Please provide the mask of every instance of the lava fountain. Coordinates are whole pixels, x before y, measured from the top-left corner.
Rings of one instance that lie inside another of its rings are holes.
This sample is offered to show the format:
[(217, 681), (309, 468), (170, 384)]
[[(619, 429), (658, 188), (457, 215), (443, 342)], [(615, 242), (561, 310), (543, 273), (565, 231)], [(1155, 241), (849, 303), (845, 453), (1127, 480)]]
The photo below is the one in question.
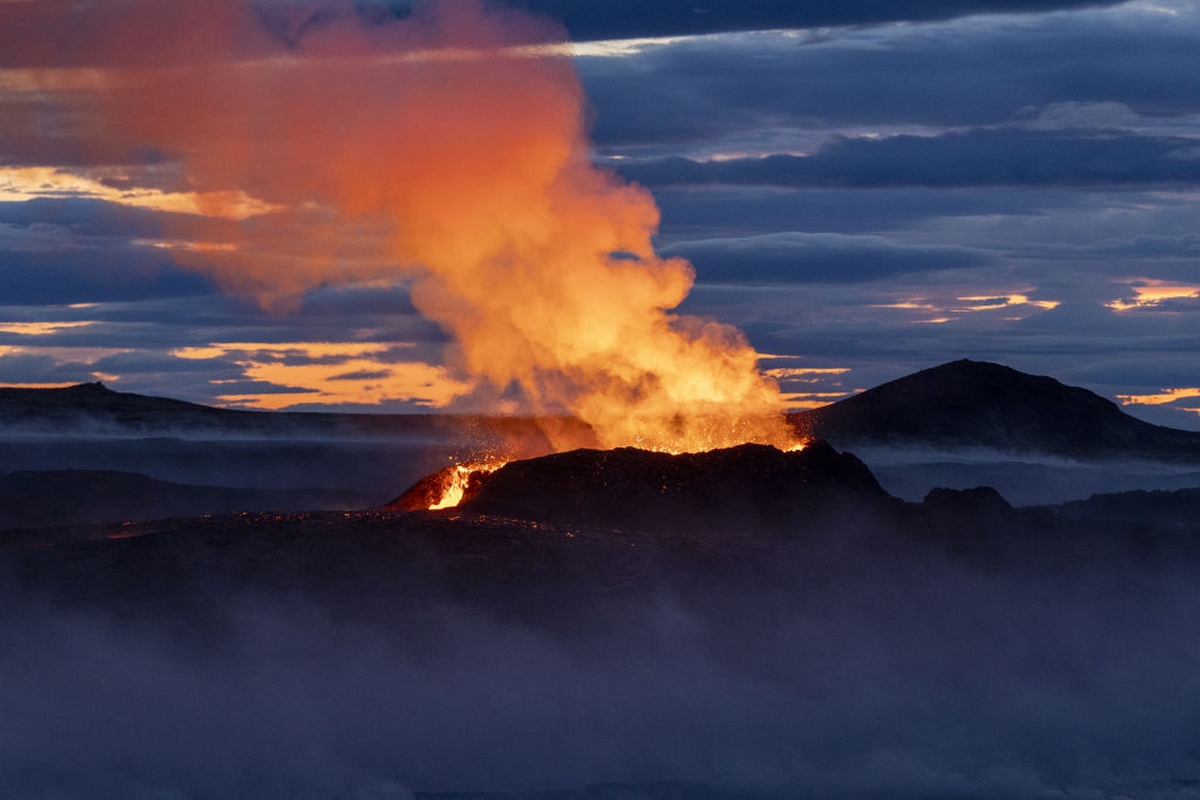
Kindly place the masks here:
[[(517, 396), (534, 416), (570, 415), (586, 423), (593, 446), (692, 452), (752, 442), (790, 449), (802, 443), (787, 421), (780, 389), (757, 369), (758, 355), (738, 329), (674, 311), (691, 289), (695, 272), (685, 260), (659, 258), (652, 245), (660, 214), (649, 191), (591, 163), (585, 101), (561, 28), (551, 21), (472, 0), (418, 3), (408, 18), (348, 2), (286, 4), (235, 0), (182, 4), (170, 0), (93, 4), (48, 0), (16, 6), (24, 16), (61, 17), (62, 29), (90, 32), (87, 37), (43, 43), (46, 53), (29, 44), (29, 20), (16, 15), (0, 38), (0, 52), (11, 44), (34, 62), (98, 74), (77, 104), (90, 148), (114, 157), (156, 153), (155, 166), (218, 206), (226, 198), (252, 198), (262, 212), (241, 218), (229, 212), (172, 217), (167, 234), (181, 263), (208, 273), (229, 290), (255, 295), (264, 306), (288, 311), (312, 287), (365, 283), (409, 286), (414, 306), (452, 335), (451, 366), (491, 392)], [(560, 430), (547, 436), (559, 451), (585, 444)], [(0, 22), (13, 11), (0, 3)]]

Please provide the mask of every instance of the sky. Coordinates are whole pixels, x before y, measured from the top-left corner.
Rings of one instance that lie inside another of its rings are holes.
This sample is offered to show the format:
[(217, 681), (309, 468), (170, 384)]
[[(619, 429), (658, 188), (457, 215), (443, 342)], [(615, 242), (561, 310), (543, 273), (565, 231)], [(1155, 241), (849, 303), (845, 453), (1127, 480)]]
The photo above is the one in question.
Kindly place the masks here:
[[(100, 380), (113, 389), (241, 408), (518, 412), (559, 398), (543, 363), (497, 367), (503, 337), (462, 308), (502, 308), (506, 331), (538, 318), (566, 344), (546, 358), (570, 375), (597, 352), (575, 352), (612, 317), (624, 320), (612, 336), (621, 346), (631, 325), (687, 327), (688, 342), (738, 339), (796, 408), (812, 407), (952, 359), (989, 360), (1091, 389), (1151, 422), (1200, 431), (1200, 3), (1178, 0), (1115, 3), (934, 0), (909, 3), (523, 0), (511, 4), (214, 0), (186, 4), (145, 1), (0, 0), (0, 385), (49, 386)], [(504, 230), (504, 281), (477, 282), (478, 253), (493, 230)], [(561, 252), (605, 250), (599, 270), (634, 273), (633, 283), (614, 290)], [(557, 233), (534, 237), (531, 219)], [(541, 339), (518, 340), (540, 354)]]

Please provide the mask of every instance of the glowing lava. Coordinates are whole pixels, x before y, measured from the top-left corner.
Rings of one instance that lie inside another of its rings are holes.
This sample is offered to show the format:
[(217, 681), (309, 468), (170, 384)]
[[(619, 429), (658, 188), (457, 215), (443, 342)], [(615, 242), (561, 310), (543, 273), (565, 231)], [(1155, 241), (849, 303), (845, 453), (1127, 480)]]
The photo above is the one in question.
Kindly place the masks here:
[(476, 463), (461, 465), (455, 465), (442, 472), (444, 476), (444, 491), (441, 496), (428, 506), (428, 510), (439, 510), (458, 506), (464, 498), (470, 482), (475, 475), (492, 473), (507, 462), (500, 462)]

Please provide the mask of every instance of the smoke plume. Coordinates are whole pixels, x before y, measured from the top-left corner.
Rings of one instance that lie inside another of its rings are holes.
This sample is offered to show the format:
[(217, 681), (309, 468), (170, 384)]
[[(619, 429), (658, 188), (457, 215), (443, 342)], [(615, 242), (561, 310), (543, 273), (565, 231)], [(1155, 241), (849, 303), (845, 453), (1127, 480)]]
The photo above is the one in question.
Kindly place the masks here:
[[(537, 414), (574, 414), (593, 426), (600, 444), (694, 450), (751, 440), (790, 445), (779, 388), (757, 371), (756, 354), (738, 330), (726, 325), (672, 313), (692, 286), (693, 269), (681, 258), (659, 259), (651, 244), (660, 216), (651, 194), (590, 163), (585, 101), (560, 28), (550, 21), (468, 0), (423, 3), (406, 19), (344, 3), (293, 4), (224, 0), (195, 4), (150, 0), (87, 4), (49, 2), (0, 4), (0, 43), (31, 77), (69, 101), (73, 113), (62, 122), (95, 159), (105, 159), (197, 195), (206, 214), (177, 220), (164, 246), (232, 291), (254, 294), (265, 306), (286, 309), (311, 287), (352, 282), (410, 283), (416, 308), (451, 332), (460, 347), (461, 369), (501, 390), (518, 390)], [(92, 77), (64, 83), (63, 71)]]

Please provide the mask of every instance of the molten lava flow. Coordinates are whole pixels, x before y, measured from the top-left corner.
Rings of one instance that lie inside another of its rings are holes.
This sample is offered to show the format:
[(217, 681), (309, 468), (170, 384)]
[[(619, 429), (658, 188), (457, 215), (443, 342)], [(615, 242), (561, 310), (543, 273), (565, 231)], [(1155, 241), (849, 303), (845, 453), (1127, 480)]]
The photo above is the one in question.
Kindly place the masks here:
[[(294, 308), (312, 287), (357, 284), (409, 285), (414, 306), (454, 336), (449, 366), (472, 382), (478, 397), (517, 397), (534, 415), (576, 417), (588, 425), (588, 444), (687, 452), (757, 441), (787, 449), (797, 443), (778, 386), (757, 369), (757, 354), (739, 331), (727, 325), (673, 312), (692, 288), (694, 269), (682, 259), (657, 257), (652, 244), (660, 214), (649, 192), (591, 163), (583, 93), (557, 24), (474, 0), (419, 1), (403, 20), (386, 12), (387, 6), (336, 1), (291, 4), (214, 0), (201, 4), (148, 0), (129, 5), (48, 0), (0, 8), (0, 50), (8, 64), (29, 67), (28, 81), (59, 70), (89, 72), (88, 92), (72, 91), (70, 80), (38, 86), (75, 113), (57, 113), (98, 157), (126, 166), (136, 181), (138, 159), (154, 153), (143, 180), (175, 183), (212, 207), (169, 218), (166, 239), (179, 262), (209, 272), (227, 289), (255, 295), (265, 307)], [(262, 213), (239, 218), (221, 204), (224, 197), (251, 200)], [(563, 432), (547, 434), (560, 451), (585, 443)], [(55, 29), (75, 33), (64, 38), (43, 35)]]
[(464, 465), (455, 465), (448, 469), (445, 477), (444, 490), (440, 497), (428, 506), (428, 510), (441, 510), (458, 506), (464, 498), (469, 485), (473, 477), (479, 474), (487, 474), (500, 468), (505, 463), (504, 461), (482, 463), (478, 462)]

